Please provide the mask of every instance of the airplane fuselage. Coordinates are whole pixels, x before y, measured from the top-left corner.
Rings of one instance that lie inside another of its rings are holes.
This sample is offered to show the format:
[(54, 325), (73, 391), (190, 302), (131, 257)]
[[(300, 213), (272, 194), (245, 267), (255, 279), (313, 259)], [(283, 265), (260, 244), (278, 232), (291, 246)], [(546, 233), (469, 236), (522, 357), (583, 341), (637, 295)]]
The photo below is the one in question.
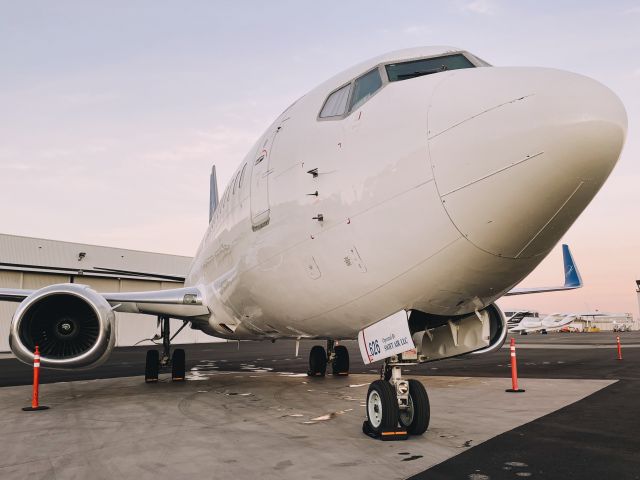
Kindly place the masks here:
[[(355, 338), (359, 330), (399, 310), (415, 310), (438, 315), (460, 315), (488, 306), (528, 275), (550, 251), (596, 193), (616, 163), (624, 137), (624, 109), (606, 88), (590, 79), (562, 71), (537, 68), (495, 68), (460, 50), (444, 47), (430, 47), (392, 53), (360, 64), (317, 87), (285, 110), (252, 147), (225, 190), (195, 258), (185, 285), (199, 287), (212, 316), (194, 322), (194, 327), (225, 338)], [(382, 84), (369, 98), (338, 116), (320, 117), (329, 94), (377, 68)], [(392, 81), (386, 65), (452, 54), (463, 55), (473, 66)], [(531, 198), (530, 191), (543, 192)]]

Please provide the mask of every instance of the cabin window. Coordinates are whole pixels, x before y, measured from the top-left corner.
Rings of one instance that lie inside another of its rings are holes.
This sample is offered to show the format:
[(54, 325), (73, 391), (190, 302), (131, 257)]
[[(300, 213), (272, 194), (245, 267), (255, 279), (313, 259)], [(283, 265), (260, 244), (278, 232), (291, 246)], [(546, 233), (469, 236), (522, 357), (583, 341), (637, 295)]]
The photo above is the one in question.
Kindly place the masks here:
[(355, 80), (354, 85), (354, 90), (351, 102), (350, 111), (356, 109), (369, 99), (375, 92), (381, 88), (382, 84), (382, 80), (378, 69), (376, 68)]
[(242, 188), (243, 178), (244, 180), (244, 174), (247, 166), (246, 162), (241, 172), (238, 187), (239, 189)]
[(233, 187), (232, 194), (235, 195), (236, 188), (238, 187), (238, 182), (240, 174), (240, 172), (238, 172), (235, 177), (233, 183)]
[(228, 185), (223, 196), (223, 207), (226, 207), (227, 204), (230, 196), (231, 190), (231, 185)]
[(391, 82), (404, 80), (449, 70), (468, 68), (474, 68), (473, 63), (462, 54), (451, 55), (385, 65), (389, 81)]
[(348, 84), (329, 95), (320, 113), (320, 118), (326, 118), (340, 116), (345, 113), (351, 85)]

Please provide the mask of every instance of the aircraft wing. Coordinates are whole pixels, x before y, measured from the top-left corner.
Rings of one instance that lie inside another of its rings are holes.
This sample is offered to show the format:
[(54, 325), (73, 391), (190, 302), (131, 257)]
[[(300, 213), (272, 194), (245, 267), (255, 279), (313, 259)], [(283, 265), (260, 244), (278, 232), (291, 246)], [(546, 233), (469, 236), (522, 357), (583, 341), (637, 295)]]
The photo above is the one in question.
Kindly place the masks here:
[[(195, 287), (185, 287), (183, 288), (154, 291), (110, 293), (98, 293), (112, 306), (114, 311), (121, 312), (150, 314), (157, 315), (164, 315), (176, 318), (186, 318), (209, 314), (208, 308), (203, 304), (202, 293)], [(36, 290), (6, 289), (0, 289), (0, 301), (21, 302)]]
[(8, 289), (0, 289), (0, 301), (16, 302), (20, 302), (30, 295), (35, 290), (12, 289)]
[(504, 296), (520, 295), (527, 294), (540, 293), (558, 291), (571, 290), (581, 288), (583, 284), (579, 271), (574, 261), (568, 245), (564, 244), (562, 245), (564, 268), (565, 281), (563, 286), (547, 287), (519, 288), (515, 288), (504, 294)]
[(577, 316), (573, 314), (566, 314), (556, 320), (552, 319), (548, 321), (544, 321), (547, 319), (543, 319), (542, 324), (545, 329), (549, 331), (561, 328), (572, 323), (572, 322), (576, 320)]

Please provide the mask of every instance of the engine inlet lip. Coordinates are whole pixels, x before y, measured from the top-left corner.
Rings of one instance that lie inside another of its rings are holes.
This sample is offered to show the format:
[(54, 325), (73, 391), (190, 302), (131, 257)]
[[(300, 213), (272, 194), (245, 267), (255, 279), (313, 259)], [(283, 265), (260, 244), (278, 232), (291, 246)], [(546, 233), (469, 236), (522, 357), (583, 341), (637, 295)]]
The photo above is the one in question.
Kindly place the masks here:
[[(35, 303), (47, 297), (59, 295), (70, 295), (78, 298), (89, 305), (98, 320), (99, 326), (98, 336), (91, 348), (79, 355), (72, 358), (53, 358), (41, 355), (41, 365), (55, 368), (69, 368), (70, 362), (80, 368), (87, 367), (102, 357), (104, 349), (108, 347), (110, 337), (112, 333), (108, 316), (113, 314), (106, 300), (86, 285), (76, 284), (57, 284), (35, 291), (20, 304), (13, 317), (10, 330), (10, 346), (14, 354), (22, 361), (28, 363), (33, 362), (34, 353), (24, 345), (21, 335), (21, 326), (26, 314)], [(101, 304), (105, 304), (103, 309), (95, 308)], [(107, 320), (106, 323), (100, 320)]]

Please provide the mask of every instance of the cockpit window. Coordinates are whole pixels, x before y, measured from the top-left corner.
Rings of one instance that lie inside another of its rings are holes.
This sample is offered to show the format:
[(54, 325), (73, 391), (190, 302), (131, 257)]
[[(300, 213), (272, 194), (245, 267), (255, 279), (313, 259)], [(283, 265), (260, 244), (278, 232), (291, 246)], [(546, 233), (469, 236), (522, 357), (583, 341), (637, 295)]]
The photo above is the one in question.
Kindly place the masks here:
[(382, 80), (378, 69), (377, 68), (356, 79), (354, 83), (354, 91), (351, 100), (350, 111), (351, 111), (357, 108), (361, 105), (379, 89), (382, 87)]
[(343, 115), (345, 113), (350, 90), (351, 84), (349, 84), (332, 93), (327, 99), (320, 113), (320, 118), (325, 118)]
[(386, 65), (387, 76), (390, 82), (399, 81), (449, 70), (468, 68), (474, 68), (473, 63), (461, 54), (451, 55), (392, 64)]

